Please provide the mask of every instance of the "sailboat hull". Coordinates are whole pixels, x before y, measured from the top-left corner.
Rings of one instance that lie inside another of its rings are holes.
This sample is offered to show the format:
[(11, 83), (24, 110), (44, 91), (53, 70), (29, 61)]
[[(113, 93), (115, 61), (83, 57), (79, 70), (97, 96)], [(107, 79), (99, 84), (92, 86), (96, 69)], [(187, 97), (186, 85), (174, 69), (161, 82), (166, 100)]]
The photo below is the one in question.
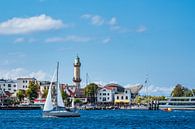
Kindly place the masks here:
[(64, 110), (65, 111), (51, 111), (45, 112), (47, 111), (43, 112), (43, 117), (80, 117), (80, 114), (77, 112), (72, 112)]

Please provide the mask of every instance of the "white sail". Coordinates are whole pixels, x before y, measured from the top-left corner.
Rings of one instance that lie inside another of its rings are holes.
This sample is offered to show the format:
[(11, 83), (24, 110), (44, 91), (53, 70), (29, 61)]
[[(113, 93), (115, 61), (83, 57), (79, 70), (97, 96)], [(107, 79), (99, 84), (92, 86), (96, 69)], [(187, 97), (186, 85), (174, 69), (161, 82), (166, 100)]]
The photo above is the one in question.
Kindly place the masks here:
[(74, 101), (74, 97), (72, 97), (72, 108), (75, 108)]
[(51, 93), (52, 85), (56, 72), (57, 71), (55, 71), (51, 82), (49, 88), (48, 94), (46, 100), (46, 102), (45, 102), (43, 111), (49, 111), (53, 109), (54, 107), (52, 101)]
[(59, 83), (56, 85), (58, 86), (57, 91), (58, 89), (57, 94), (57, 106), (61, 107), (65, 107), (64, 104), (61, 93), (61, 90), (59, 89), (61, 89), (59, 85)]

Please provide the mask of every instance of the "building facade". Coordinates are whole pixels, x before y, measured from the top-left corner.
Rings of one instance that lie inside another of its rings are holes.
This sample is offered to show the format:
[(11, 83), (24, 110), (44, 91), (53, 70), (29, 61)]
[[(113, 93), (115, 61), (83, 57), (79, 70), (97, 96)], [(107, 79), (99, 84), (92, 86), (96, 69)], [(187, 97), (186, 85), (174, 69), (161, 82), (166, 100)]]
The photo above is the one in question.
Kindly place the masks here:
[(36, 79), (34, 78), (18, 78), (17, 81), (17, 90), (27, 90), (28, 87), (30, 82), (32, 81), (36, 81)]
[(111, 88), (105, 87), (103, 88), (99, 90), (98, 89), (97, 96), (97, 102), (100, 103), (113, 103), (114, 99), (114, 93), (115, 91)]
[(4, 91), (7, 91), (11, 93), (15, 93), (17, 90), (17, 81), (15, 80), (10, 80), (0, 79), (0, 89)]
[(130, 104), (131, 102), (131, 89), (127, 88), (125, 88), (124, 92), (118, 93), (115, 94), (114, 97), (115, 98), (114, 101), (115, 104), (121, 103), (126, 104)]

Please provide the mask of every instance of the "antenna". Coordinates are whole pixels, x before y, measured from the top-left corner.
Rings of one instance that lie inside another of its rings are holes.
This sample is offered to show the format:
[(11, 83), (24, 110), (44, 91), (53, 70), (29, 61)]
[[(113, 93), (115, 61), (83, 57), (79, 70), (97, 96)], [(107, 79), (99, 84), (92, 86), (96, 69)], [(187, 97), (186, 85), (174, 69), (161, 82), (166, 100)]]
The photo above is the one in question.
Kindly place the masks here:
[(86, 87), (88, 84), (88, 80), (89, 76), (88, 78), (88, 73), (86, 73)]
[(146, 74), (145, 87), (146, 97), (148, 97), (148, 74)]

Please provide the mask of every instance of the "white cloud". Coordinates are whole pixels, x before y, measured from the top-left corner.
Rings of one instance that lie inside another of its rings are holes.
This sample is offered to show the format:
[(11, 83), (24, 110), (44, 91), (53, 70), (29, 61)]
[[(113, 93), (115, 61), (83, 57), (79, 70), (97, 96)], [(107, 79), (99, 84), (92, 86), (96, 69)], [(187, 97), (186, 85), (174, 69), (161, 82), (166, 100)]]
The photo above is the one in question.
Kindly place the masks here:
[(107, 43), (108, 43), (112, 40), (110, 39), (112, 38), (108, 37), (104, 39), (103, 40), (102, 42), (106, 44)]
[(104, 18), (98, 15), (85, 14), (80, 17), (84, 19), (90, 20), (90, 23), (93, 25), (99, 26), (104, 24), (105, 22)]
[(113, 25), (112, 26), (117, 24), (117, 20), (116, 17), (112, 17), (108, 23), (109, 25)]
[(115, 17), (113, 17), (110, 19), (109, 20), (103, 17), (98, 15), (89, 14), (85, 14), (80, 17), (83, 19), (89, 20), (89, 22), (93, 25), (100, 26), (104, 25), (109, 27), (111, 31), (113, 31), (121, 33), (136, 32), (137, 32), (141, 33), (146, 31), (148, 29), (145, 26), (141, 25), (137, 28), (135, 29), (130, 29), (126, 27), (121, 26), (117, 21), (117, 18)]
[(6, 21), (0, 23), (0, 34), (8, 35), (15, 34), (25, 34), (40, 31), (44, 31), (54, 29), (59, 29), (63, 27), (67, 27), (71, 26), (67, 24), (65, 25), (62, 21), (57, 19), (53, 19), (53, 18), (44, 14), (41, 15), (32, 17), (24, 18), (18, 18), (16, 17)]
[(46, 39), (45, 42), (88, 42), (92, 40), (92, 38), (85, 36), (87, 37), (83, 36), (69, 35), (70, 36), (60, 37), (55, 37)]
[(20, 38), (16, 38), (14, 42), (15, 43), (31, 43), (37, 41), (33, 38), (28, 38), (18, 37)]
[(96, 15), (95, 17), (94, 15), (91, 19), (91, 23), (94, 25), (98, 25), (99, 26), (104, 24), (104, 20), (101, 16)]
[(167, 96), (170, 95), (173, 88), (174, 87), (165, 87), (161, 86), (163, 87), (151, 85), (146, 88), (146, 86), (145, 88), (144, 86), (140, 93), (144, 95), (146, 95), (146, 93), (147, 91), (148, 93), (147, 94), (150, 95), (163, 95)]
[(20, 37), (14, 40), (16, 41), (13, 42), (17, 43), (20, 43), (25, 41), (26, 40), (22, 37)]
[(47, 76), (47, 74), (41, 70), (34, 72), (30, 72), (23, 68), (14, 68), (16, 69), (6, 70), (0, 70), (0, 78), (11, 79), (16, 79), (22, 77), (34, 77), (39, 80), (43, 80), (48, 79)]
[(140, 32), (141, 33), (146, 31), (148, 29), (144, 26), (143, 25), (139, 26), (136, 30), (136, 32)]
[(92, 17), (92, 15), (90, 14), (85, 14), (81, 16), (81, 18), (86, 19), (88, 19)]
[(30, 77), (34, 77), (39, 80), (45, 80), (46, 78), (46, 73), (40, 70), (39, 71), (30, 73), (29, 76)]

